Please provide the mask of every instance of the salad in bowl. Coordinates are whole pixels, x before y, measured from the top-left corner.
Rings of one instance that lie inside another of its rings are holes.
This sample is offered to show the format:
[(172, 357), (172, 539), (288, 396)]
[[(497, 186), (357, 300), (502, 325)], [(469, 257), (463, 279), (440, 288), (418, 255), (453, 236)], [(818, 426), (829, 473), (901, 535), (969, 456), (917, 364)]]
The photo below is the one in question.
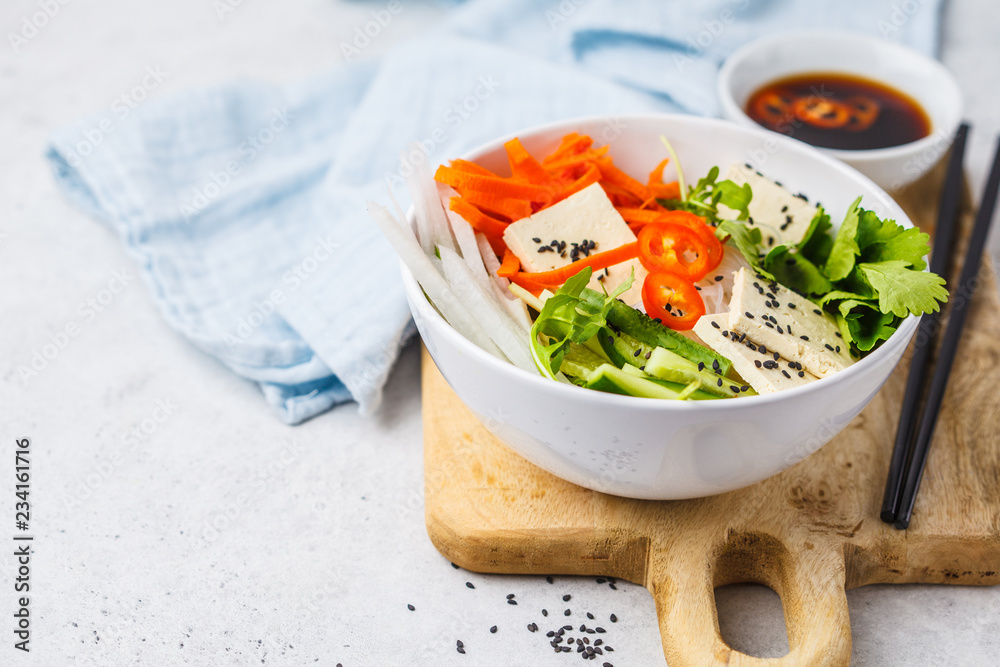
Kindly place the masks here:
[[(408, 298), (427, 347), (456, 392), (496, 435), (524, 456), (560, 476), (595, 489), (635, 497), (670, 498), (711, 494), (752, 483), (784, 468), (824, 444), (864, 407), (890, 373), (913, 331), (914, 316), (936, 310), (947, 297), (943, 279), (926, 271), (927, 239), (871, 181), (807, 147), (719, 121), (672, 116), (641, 116), (626, 120), (624, 133), (609, 144), (594, 141), (601, 119), (586, 119), (519, 133), (432, 170), (425, 163), (407, 178), (413, 202), (412, 221), (375, 203), (368, 210), (402, 257)], [(764, 143), (778, 148), (754, 163)]]

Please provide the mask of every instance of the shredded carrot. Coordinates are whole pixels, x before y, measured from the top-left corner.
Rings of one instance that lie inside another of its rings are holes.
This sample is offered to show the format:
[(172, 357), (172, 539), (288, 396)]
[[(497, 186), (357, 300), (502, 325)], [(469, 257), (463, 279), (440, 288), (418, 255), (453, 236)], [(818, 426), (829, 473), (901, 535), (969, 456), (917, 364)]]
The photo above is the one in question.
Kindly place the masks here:
[(459, 192), (463, 200), (477, 207), (482, 211), (506, 218), (513, 222), (528, 216), (533, 212), (530, 202), (523, 200), (503, 197), (493, 194), (479, 192), (462, 188)]
[(649, 200), (652, 196), (647, 186), (644, 185), (624, 172), (617, 168), (609, 157), (605, 157), (595, 161), (601, 171), (602, 181), (606, 181), (624, 190), (633, 196), (641, 202)]
[(600, 181), (601, 186), (616, 207), (624, 206), (625, 207), (640, 207), (643, 202), (619, 186), (605, 181)]
[[(636, 258), (638, 254), (638, 242), (632, 242), (607, 251), (594, 254), (562, 267), (553, 270), (542, 272), (520, 272), (514, 276), (539, 285), (549, 287), (558, 287), (588, 266), (597, 271)], [(511, 277), (512, 282), (519, 283)]]
[(653, 184), (648, 186), (650, 190), (656, 199), (663, 199), (667, 200), (680, 198), (680, 190), (678, 181), (675, 181), (670, 183), (665, 183)]
[(516, 255), (508, 248), (504, 253), (501, 265), (497, 271), (497, 275), (501, 277), (510, 278), (520, 271), (520, 262)]
[(487, 176), (496, 176), (491, 171), (473, 162), (461, 159), (456, 159), (451, 161), (450, 166), (453, 170), (482, 175)]
[(658, 184), (662, 184), (663, 180), (663, 172), (665, 167), (669, 162), (669, 158), (666, 158), (659, 163), (649, 174), (647, 185), (651, 187)]
[(452, 197), (449, 202), (449, 209), (460, 215), (477, 231), (483, 233), (498, 256), (505, 252), (506, 246), (503, 240), (503, 233), (506, 228), (507, 224), (484, 213), (460, 197)]
[(513, 178), (520, 179), (539, 185), (547, 185), (551, 183), (552, 178), (542, 165), (524, 148), (519, 139), (515, 138), (504, 145), (508, 156)]
[(443, 165), (438, 168), (435, 176), (436, 180), (457, 189), (467, 189), (499, 196), (544, 203), (550, 201), (552, 196), (548, 187), (500, 177), (493, 175), (489, 176), (459, 171)]
[(608, 150), (607, 146), (594, 150), (589, 150), (562, 158), (555, 160), (547, 160), (543, 162), (544, 167), (551, 172), (555, 172), (566, 168), (575, 167), (581, 165), (587, 165), (605, 156)]
[(599, 182), (600, 178), (600, 172), (596, 165), (590, 164), (584, 174), (566, 186), (556, 194), (553, 203), (556, 203), (574, 194), (595, 183)]
[(589, 149), (593, 145), (593, 140), (588, 136), (575, 133), (570, 133), (563, 137), (559, 147), (552, 153), (543, 160), (543, 165), (556, 160), (581, 153)]

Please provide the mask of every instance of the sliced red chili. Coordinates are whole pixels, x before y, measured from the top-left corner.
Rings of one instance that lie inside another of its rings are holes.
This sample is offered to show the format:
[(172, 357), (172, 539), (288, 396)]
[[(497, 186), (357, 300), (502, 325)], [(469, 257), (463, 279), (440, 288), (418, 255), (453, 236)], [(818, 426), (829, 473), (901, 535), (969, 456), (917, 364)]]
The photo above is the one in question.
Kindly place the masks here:
[(703, 218), (687, 211), (668, 211), (667, 221), (687, 226), (698, 234), (708, 250), (709, 263), (705, 275), (719, 266), (724, 256), (724, 248), (715, 234), (715, 228), (706, 224)]
[(759, 120), (774, 126), (785, 125), (795, 118), (795, 114), (792, 107), (795, 97), (786, 91), (776, 90), (769, 90), (757, 96), (752, 103), (752, 110)]
[(693, 282), (697, 282), (708, 273), (710, 260), (708, 250), (698, 233), (686, 226), (672, 223), (647, 224), (639, 233), (638, 237), (640, 262), (649, 271), (666, 270), (676, 272), (686, 276)]
[(815, 126), (828, 129), (842, 127), (850, 120), (851, 113), (846, 105), (826, 97), (818, 95), (811, 95), (797, 99), (792, 107), (796, 117), (805, 122)]
[(700, 317), (704, 315), (706, 310), (703, 300), (693, 284), (686, 276), (668, 271), (662, 270), (649, 273), (644, 280), (642, 291), (642, 300), (647, 315), (652, 318), (658, 318), (669, 328), (679, 331), (691, 330)]
[(862, 96), (855, 96), (844, 101), (844, 105), (849, 109), (850, 117), (844, 128), (851, 131), (863, 131), (869, 128), (875, 121), (878, 117), (880, 110), (880, 106), (878, 102), (870, 98)]

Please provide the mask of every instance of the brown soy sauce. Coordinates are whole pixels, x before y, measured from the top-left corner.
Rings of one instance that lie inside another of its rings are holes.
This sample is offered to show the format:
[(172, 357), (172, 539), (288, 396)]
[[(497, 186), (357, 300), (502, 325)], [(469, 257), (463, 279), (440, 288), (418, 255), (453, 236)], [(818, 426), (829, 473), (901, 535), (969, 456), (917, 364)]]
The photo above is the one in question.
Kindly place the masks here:
[(815, 146), (843, 150), (868, 150), (902, 145), (929, 136), (931, 129), (930, 119), (920, 105), (906, 94), (882, 83), (854, 75), (828, 72), (819, 72), (792, 76), (774, 81), (760, 88), (751, 95), (745, 111), (755, 121), (766, 128), (785, 134)]

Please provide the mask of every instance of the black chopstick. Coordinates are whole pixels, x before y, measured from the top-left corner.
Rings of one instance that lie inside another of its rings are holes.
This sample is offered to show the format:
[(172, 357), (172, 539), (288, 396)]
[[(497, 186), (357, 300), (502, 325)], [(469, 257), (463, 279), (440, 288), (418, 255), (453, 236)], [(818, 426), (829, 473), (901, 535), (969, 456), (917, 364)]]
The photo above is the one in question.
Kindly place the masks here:
[[(920, 402), (926, 388), (928, 362), (940, 329), (940, 312), (923, 315), (918, 329), (886, 484), (880, 516), (885, 523), (895, 523), (907, 465), (911, 457), (911, 451), (917, 423), (916, 417)], [(953, 141), (939, 207), (936, 228), (929, 270), (939, 275), (946, 275), (953, 244), (954, 231), (959, 213), (962, 192), (964, 156), (969, 125), (962, 122)]]
[(1000, 141), (998, 141), (985, 192), (978, 211), (959, 280), (951, 294), (948, 324), (944, 334), (924, 408), (910, 466), (907, 472), (895, 524), (896, 529), (906, 529), (909, 525), (917, 493), (948, 381), (951, 368), (958, 348), (970, 303), (973, 297), (982, 256), (1000, 190)]

